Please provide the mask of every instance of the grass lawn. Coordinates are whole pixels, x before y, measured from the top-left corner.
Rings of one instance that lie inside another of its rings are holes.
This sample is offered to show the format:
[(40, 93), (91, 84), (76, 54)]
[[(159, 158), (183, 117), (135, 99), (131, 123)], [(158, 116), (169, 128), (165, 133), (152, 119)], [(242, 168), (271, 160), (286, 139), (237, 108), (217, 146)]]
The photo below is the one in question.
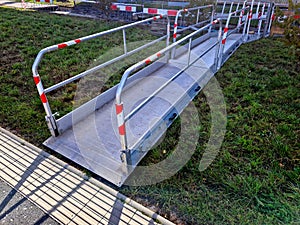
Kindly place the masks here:
[[(203, 173), (198, 170), (200, 160), (209, 137), (210, 121), (209, 107), (203, 93), (196, 97), (194, 103), (197, 107), (202, 125), (199, 129), (200, 136), (196, 152), (182, 170), (169, 179), (155, 185), (140, 187), (122, 187), (120, 191), (166, 216), (178, 224), (300, 224), (300, 116), (300, 67), (299, 52), (279, 39), (268, 38), (241, 46), (237, 52), (229, 59), (216, 76), (223, 91), (227, 107), (227, 130), (223, 144), (217, 157), (212, 164)], [(45, 115), (32, 78), (31, 67), (38, 52), (45, 47), (107, 29), (117, 25), (101, 21), (62, 17), (45, 13), (27, 12), (0, 8), (0, 126), (7, 129), (40, 147), (42, 142), (50, 135), (44, 120)], [(115, 35), (104, 39), (81, 44), (59, 52), (47, 55), (41, 66), (40, 73), (45, 84), (47, 86), (85, 69), (91, 61), (110, 48), (118, 45), (123, 40)], [(178, 119), (167, 133), (165, 140), (148, 155), (142, 163), (153, 163), (163, 159), (166, 149), (171, 152), (176, 142), (176, 135), (180, 125)], [(62, 113), (72, 109), (73, 87), (71, 84), (64, 92), (57, 92), (51, 100), (52, 106)], [(140, 38), (140, 32), (133, 30), (129, 38), (133, 41)], [(143, 39), (152, 38), (150, 34), (144, 34)]]

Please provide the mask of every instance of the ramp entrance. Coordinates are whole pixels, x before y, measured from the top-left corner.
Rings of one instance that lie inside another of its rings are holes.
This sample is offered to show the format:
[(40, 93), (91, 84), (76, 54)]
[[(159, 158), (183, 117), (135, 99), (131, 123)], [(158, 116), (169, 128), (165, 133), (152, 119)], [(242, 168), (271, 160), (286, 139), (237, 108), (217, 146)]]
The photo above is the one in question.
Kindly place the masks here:
[[(256, 18), (252, 17), (254, 2), (249, 3), (242, 3), (242, 7), (234, 9), (225, 16), (216, 17), (215, 5), (203, 6), (189, 9), (179, 10), (174, 18), (173, 43), (169, 43), (171, 28), (168, 15), (160, 15), (144, 20), (78, 39), (56, 45), (51, 46), (40, 51), (32, 67), (33, 75), (40, 97), (46, 112), (46, 120), (52, 136), (44, 142), (44, 145), (61, 154), (104, 178), (117, 186), (121, 186), (141, 160), (165, 132), (166, 130), (237, 48), (244, 42), (255, 40), (263, 36), (268, 36), (271, 23), (271, 15), (274, 9), (274, 5), (269, 3), (260, 10), (261, 16)], [(53, 51), (96, 38), (100, 37), (122, 30), (123, 38), (124, 54), (50, 87), (44, 89), (37, 68), (44, 54)], [(117, 61), (122, 60), (130, 55), (149, 48), (164, 40), (166, 45), (161, 50), (141, 61), (137, 62), (125, 71), (119, 84), (113, 87), (59, 119), (56, 119), (51, 110), (46, 94), (76, 80)], [(126, 29), (134, 26), (166, 18), (167, 34), (136, 49), (128, 51), (126, 37)], [(184, 27), (178, 28), (177, 22), (185, 12), (196, 16), (195, 22)], [(210, 9), (210, 17), (199, 19), (200, 12), (204, 9)], [(254, 33), (253, 29), (252, 20), (256, 20)]]

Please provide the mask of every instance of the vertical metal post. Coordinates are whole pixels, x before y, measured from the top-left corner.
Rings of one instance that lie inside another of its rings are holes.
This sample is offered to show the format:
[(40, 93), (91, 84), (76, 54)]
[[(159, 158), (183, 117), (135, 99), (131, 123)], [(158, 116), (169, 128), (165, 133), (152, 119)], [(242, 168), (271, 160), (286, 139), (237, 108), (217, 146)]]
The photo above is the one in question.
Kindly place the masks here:
[(224, 28), (223, 35), (221, 43), (220, 52), (220, 54), (218, 62), (218, 68), (220, 68), (222, 64), (222, 60), (224, 51), (224, 47), (226, 43), (229, 27), (229, 24), (232, 14), (229, 14), (228, 18), (227, 19), (226, 24)]
[(189, 67), (190, 63), (191, 49), (192, 43), (192, 38), (189, 38), (188, 52), (188, 59), (187, 64)]
[(259, 12), (260, 2), (257, 3), (256, 14), (256, 15), (257, 20), (259, 16)]
[(215, 57), (214, 62), (215, 66), (215, 70), (216, 72), (219, 68), (218, 67), (218, 65), (220, 54), (220, 46), (222, 43), (221, 44), (222, 32), (222, 20), (219, 20), (219, 25), (220, 23), (218, 34), (218, 40), (219, 44), (216, 47)]
[[(212, 7), (211, 14), (211, 19), (210, 24), (212, 24), (214, 20), (215, 9), (213, 5)], [(212, 26), (210, 26), (208, 32), (210, 35), (212, 28)]]
[(264, 3), (262, 8), (261, 15), (259, 19), (258, 30), (258, 36), (260, 36), (260, 32), (262, 23), (262, 19), (261, 18), (264, 14), (265, 7), (266, 3)]
[(197, 12), (197, 16), (196, 25), (199, 21), (199, 18), (200, 10), (198, 8)]
[(252, 1), (249, 14), (248, 19), (248, 25), (246, 35), (246, 40), (248, 40), (248, 37), (250, 29), (252, 17), (253, 6), (254, 4), (254, 0), (252, 0)]
[(248, 20), (249, 14), (249, 12), (247, 12), (246, 17), (245, 23), (244, 24), (242, 36), (244, 40), (245, 41), (246, 41), (245, 36), (246, 31), (247, 27)]
[(124, 54), (127, 54), (127, 50), (126, 37), (126, 32), (124, 28), (122, 31), (123, 35), (123, 39), (124, 49)]
[(224, 2), (221, 14), (222, 16), (224, 13), (224, 12), (226, 5), (226, 1), (224, 1)]
[[(169, 46), (170, 44), (170, 39), (171, 29), (170, 20), (168, 16), (167, 18), (167, 35), (166, 42), (166, 46)], [(172, 51), (170, 51), (169, 53), (168, 51), (167, 57), (166, 61), (167, 59), (167, 63), (168, 62), (170, 58), (170, 56), (172, 53)]]
[[(236, 11), (238, 11), (240, 3), (241, 2), (238, 2), (236, 8), (235, 12)], [(237, 14), (238, 13), (235, 13), (235, 17)]]
[(263, 37), (265, 37), (267, 33), (269, 24), (271, 19), (271, 13), (272, 9), (271, 7), (271, 3), (269, 3), (268, 6), (268, 8), (265, 22), (263, 34)]
[(232, 2), (230, 6), (229, 13), (231, 13), (232, 12), (233, 4), (235, 2)]
[[(240, 27), (242, 23), (242, 21), (244, 14), (244, 10), (243, 10), (240, 12), (239, 20), (238, 21), (238, 25), (236, 26)], [(246, 5), (246, 1), (244, 1), (242, 8), (242, 9), (244, 9)]]
[(125, 120), (123, 106), (123, 102), (121, 102), (117, 101), (115, 105), (117, 118), (118, 128), (120, 138), (121, 146), (120, 158), (123, 164), (123, 170), (126, 174), (128, 171), (127, 166), (130, 159), (130, 152), (128, 148), (127, 141), (126, 133)]
[(166, 46), (169, 46), (170, 42), (170, 34), (171, 30), (170, 25), (170, 20), (168, 16), (167, 17), (167, 35), (166, 42)]
[(40, 77), (37, 71), (38, 65), (40, 62), (44, 54), (48, 51), (52, 50), (51, 48), (47, 48), (40, 51), (35, 60), (32, 67), (33, 78), (36, 86), (46, 114), (45, 118), (49, 129), (51, 133), (52, 136), (58, 136), (59, 134), (58, 128), (55, 117), (54, 116), (52, 113), (48, 100), (45, 93), (41, 78)]
[(271, 19), (270, 17), (268, 29), (268, 34), (270, 34), (270, 33), (272, 22), (274, 19), (274, 13), (275, 7), (273, 4), (272, 8)]

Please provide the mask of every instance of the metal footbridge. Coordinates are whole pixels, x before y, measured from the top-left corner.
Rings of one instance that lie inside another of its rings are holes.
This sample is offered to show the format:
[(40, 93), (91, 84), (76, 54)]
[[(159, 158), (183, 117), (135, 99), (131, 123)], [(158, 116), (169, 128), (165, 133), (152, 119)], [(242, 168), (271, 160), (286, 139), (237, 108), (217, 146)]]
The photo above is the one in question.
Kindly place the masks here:
[[(256, 40), (269, 35), (274, 11), (274, 4), (270, 2), (236, 2), (230, 1), (218, 6), (214, 5), (201, 6), (177, 11), (176, 16), (171, 19), (175, 22), (170, 23), (170, 17), (167, 13), (98, 33), (48, 47), (40, 51), (32, 67), (33, 77), (46, 113), (46, 120), (52, 136), (44, 142), (44, 145), (66, 157), (118, 186), (122, 185), (142, 159), (164, 134), (166, 130), (192, 100), (204, 87), (225, 62), (238, 48), (243, 43)], [(121, 45), (123, 50), (120, 55), (47, 88), (43, 88), (41, 77), (38, 71), (38, 67), (43, 57), (47, 53), (58, 50), (93, 39), (102, 38), (116, 32), (121, 33), (123, 37)], [(88, 101), (82, 104), (72, 111), (58, 119), (55, 118), (56, 114), (52, 112), (47, 96), (56, 89), (64, 87), (71, 82), (76, 82), (116, 62), (120, 62), (133, 55), (143, 55), (163, 43), (163, 47), (127, 68), (119, 83)], [(133, 27), (151, 23), (159, 20), (165, 21), (166, 29), (166, 34), (136, 48), (129, 50), (127, 37), (128, 29)]]

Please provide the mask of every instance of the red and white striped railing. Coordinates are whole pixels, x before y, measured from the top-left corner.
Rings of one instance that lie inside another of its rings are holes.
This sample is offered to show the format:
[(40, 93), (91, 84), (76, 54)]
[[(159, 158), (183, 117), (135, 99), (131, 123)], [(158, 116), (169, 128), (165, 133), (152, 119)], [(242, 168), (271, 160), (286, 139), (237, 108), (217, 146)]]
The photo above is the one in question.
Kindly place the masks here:
[(53, 0), (35, 0), (35, 2), (42, 3), (46, 3), (53, 4)]
[(178, 11), (178, 10), (163, 9), (153, 8), (143, 8), (143, 13), (155, 15), (159, 14), (163, 15), (172, 16), (176, 16)]
[(201, 6), (193, 8), (178, 10), (175, 18), (174, 25), (173, 38), (173, 42), (176, 42), (177, 38), (178, 26), (178, 21), (182, 13), (186, 13), (188, 12), (195, 11), (197, 10), (198, 12), (197, 17), (197, 21), (198, 23), (199, 10), (210, 8), (211, 8), (212, 19), (214, 15), (213, 16), (214, 6), (212, 5), (204, 5), (206, 6)]
[[(50, 131), (53, 136), (59, 136), (59, 131), (56, 119), (55, 119), (50, 107), (46, 94), (63, 86), (81, 78), (104, 66), (114, 62), (135, 53), (160, 41), (164, 38), (170, 39), (167, 37), (161, 37), (147, 44), (129, 52), (127, 52), (126, 44), (126, 40), (125, 29), (136, 26), (136, 25), (151, 21), (157, 20), (163, 18), (161, 14), (144, 20), (122, 26), (98, 33), (91, 35), (79, 38), (66, 42), (55, 45), (50, 46), (41, 50), (38, 54), (33, 64), (32, 68), (33, 78), (39, 94), (42, 103), (46, 113), (46, 118)], [(87, 41), (93, 39), (116, 32), (122, 30), (123, 32), (124, 50), (124, 54), (110, 61), (104, 63), (74, 76), (70, 78), (52, 86), (45, 89), (42, 84), (42, 81), (38, 72), (38, 67), (44, 55), (44, 54), (61, 49)], [(119, 131), (122, 131), (121, 127)]]
[(143, 5), (136, 4), (132, 4), (116, 3), (112, 3), (111, 8), (111, 10), (115, 10), (127, 12), (137, 12), (137, 7), (141, 6)]
[[(176, 42), (168, 46), (160, 51), (141, 61), (132, 66), (125, 71), (118, 86), (116, 93), (116, 113), (118, 125), (120, 140), (122, 148), (121, 151), (121, 158), (125, 160), (124, 158), (125, 156), (124, 152), (128, 151), (127, 139), (126, 130), (126, 122), (139, 110), (150, 100), (162, 90), (180, 74), (180, 73), (175, 74), (172, 78), (165, 83), (158, 89), (155, 91), (137, 107), (134, 109), (125, 117), (123, 103), (121, 98), (122, 92), (125, 86), (126, 82), (128, 78), (133, 72), (138, 70), (154, 62), (170, 51), (178, 46), (187, 40), (191, 39), (191, 38), (200, 33), (204, 30), (219, 22), (221, 20), (217, 19), (211, 22), (211, 23), (204, 26), (198, 30), (188, 35)], [(186, 68), (190, 65), (189, 61)]]

